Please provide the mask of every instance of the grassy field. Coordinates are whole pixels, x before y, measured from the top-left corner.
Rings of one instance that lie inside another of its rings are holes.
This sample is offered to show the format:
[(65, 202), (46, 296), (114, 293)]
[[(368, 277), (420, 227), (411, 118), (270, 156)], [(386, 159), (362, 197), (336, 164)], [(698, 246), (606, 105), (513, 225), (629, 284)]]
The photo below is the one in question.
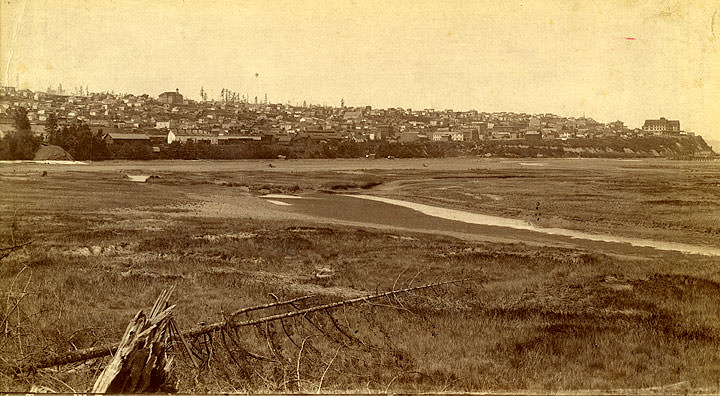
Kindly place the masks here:
[[(472, 281), (325, 313), (221, 334), (194, 343), (213, 358), (198, 370), (181, 351), (175, 351), (178, 389), (184, 392), (285, 392), (350, 391), (358, 392), (515, 390), (646, 389), (674, 384), (668, 390), (720, 391), (720, 258), (670, 253), (616, 255), (589, 247), (574, 249), (474, 241), (442, 235), (345, 224), (279, 210), (256, 196), (269, 192), (356, 191), (527, 219), (541, 224), (718, 246), (719, 165), (664, 162), (582, 161), (582, 167), (563, 161), (542, 161), (530, 166), (515, 162), (459, 160), (443, 168), (439, 162), (402, 161), (347, 162), (325, 169), (312, 162), (284, 162), (269, 170), (264, 162), (206, 162), (194, 169), (187, 163), (108, 163), (86, 166), (8, 165), (0, 169), (0, 247), (32, 240), (32, 244), (0, 261), (0, 288), (4, 293), (26, 291), (16, 309), (14, 299), (3, 298), (0, 343), (0, 390), (26, 391), (36, 384), (58, 391), (88, 391), (107, 358), (14, 376), (12, 369), (36, 358), (118, 341), (129, 320), (139, 309), (149, 309), (160, 291), (175, 284), (176, 320), (180, 328), (219, 321), (238, 308), (272, 302), (271, 293), (282, 299), (311, 294), (316, 297), (298, 304), (299, 308), (405, 286), (470, 276)], [(129, 183), (124, 173), (157, 175), (147, 183)]]

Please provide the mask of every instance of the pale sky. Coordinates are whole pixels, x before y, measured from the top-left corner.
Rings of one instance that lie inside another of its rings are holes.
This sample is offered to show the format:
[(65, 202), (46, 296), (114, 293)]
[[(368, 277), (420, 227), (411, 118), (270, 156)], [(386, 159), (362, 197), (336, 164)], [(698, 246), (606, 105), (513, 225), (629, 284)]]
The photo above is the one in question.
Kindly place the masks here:
[(609, 0), (605, 1), (429, 1), (283, 1), (1, 0), (0, 82), (37, 90), (61, 84), (67, 89), (87, 84), (90, 90), (156, 95), (177, 88), (186, 96), (197, 99), (202, 85), (213, 99), (224, 87), (261, 100), (266, 92), (271, 103), (314, 103), (338, 106), (342, 97), (348, 106), (398, 107), (539, 113), (550, 112), (565, 116), (588, 116), (603, 122), (622, 120), (630, 127), (640, 127), (644, 119), (664, 117), (681, 120), (681, 127), (720, 141), (720, 0), (686, 1)]

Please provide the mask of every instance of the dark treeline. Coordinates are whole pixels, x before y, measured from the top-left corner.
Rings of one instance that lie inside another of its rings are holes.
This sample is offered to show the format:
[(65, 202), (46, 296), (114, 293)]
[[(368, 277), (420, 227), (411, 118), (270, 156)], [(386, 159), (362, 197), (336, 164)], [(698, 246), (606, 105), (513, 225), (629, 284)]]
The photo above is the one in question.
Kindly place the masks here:
[(48, 144), (59, 146), (65, 150), (76, 160), (103, 160), (111, 158), (111, 154), (100, 133), (94, 134), (86, 124), (77, 124), (61, 127), (57, 126), (54, 116), (50, 115), (45, 126)]
[(606, 137), (608, 138), (557, 140), (485, 140), (477, 142), (445, 142), (421, 141), (406, 143), (383, 141), (357, 142), (347, 141), (326, 141), (296, 140), (288, 144), (260, 142), (249, 142), (231, 145), (215, 145), (189, 142), (184, 144), (177, 142), (153, 147), (149, 144), (106, 144), (101, 130), (94, 134), (86, 124), (81, 123), (59, 127), (53, 114), (49, 116), (45, 126), (46, 141), (32, 134), (25, 109), (19, 108), (14, 112), (15, 131), (7, 134), (0, 141), (0, 159), (20, 160), (33, 158), (40, 145), (44, 143), (59, 146), (65, 150), (76, 160), (95, 160), (121, 159), (140, 160), (163, 159), (220, 159), (331, 158), (360, 158), (368, 156), (379, 158), (432, 158), (471, 155), (500, 157), (576, 157), (635, 158), (653, 156), (661, 156), (671, 158), (687, 158), (697, 152), (711, 150), (700, 136), (666, 137), (655, 136), (628, 138)]
[(159, 153), (153, 153), (147, 145), (126, 146), (111, 152), (112, 158), (137, 159), (159, 158), (164, 159), (270, 159), (278, 158), (301, 159), (363, 158), (368, 156), (378, 158), (432, 158), (453, 157), (467, 155), (480, 156), (525, 158), (536, 157), (639, 158), (657, 156), (672, 158), (678, 158), (690, 156), (699, 151), (710, 150), (701, 137), (639, 137), (627, 139), (612, 138), (600, 139), (585, 139), (581, 141), (528, 141), (522, 140), (506, 141), (492, 140), (477, 142), (433, 142), (429, 141), (406, 143), (381, 141), (377, 142), (343, 142), (295, 143), (288, 145), (261, 143), (245, 143), (233, 145), (215, 145), (196, 143), (178, 143), (162, 146)]
[[(283, 158), (294, 159), (303, 158), (307, 159), (320, 158), (328, 159), (339, 158), (361, 158), (366, 156), (408, 158), (433, 157), (453, 156), (459, 153), (457, 144), (438, 142), (430, 142), (406, 144), (381, 142), (336, 142), (304, 143), (288, 145), (261, 143), (245, 143), (230, 145), (213, 145), (189, 142), (184, 144), (176, 142), (162, 147), (160, 153), (155, 153), (155, 158), (172, 159), (268, 159)], [(137, 144), (136, 149), (141, 146)]]

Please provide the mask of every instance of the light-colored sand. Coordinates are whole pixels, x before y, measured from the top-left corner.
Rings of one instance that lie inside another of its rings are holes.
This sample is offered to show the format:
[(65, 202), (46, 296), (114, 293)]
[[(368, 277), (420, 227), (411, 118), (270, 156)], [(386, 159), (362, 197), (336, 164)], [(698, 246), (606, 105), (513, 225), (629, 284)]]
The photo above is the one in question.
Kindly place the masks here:
[(59, 160), (0, 160), (0, 164), (35, 164), (58, 165), (88, 165), (90, 162), (81, 161)]
[(513, 229), (531, 231), (546, 234), (563, 236), (583, 240), (627, 244), (640, 247), (650, 247), (656, 249), (711, 256), (720, 256), (720, 249), (715, 247), (685, 244), (681, 243), (608, 235), (590, 233), (556, 227), (550, 228), (538, 227), (524, 220), (513, 219), (496, 216), (492, 216), (465, 211), (434, 206), (389, 198), (366, 195), (344, 195), (351, 197), (381, 202), (411, 209), (426, 215), (465, 223), (496, 226)]

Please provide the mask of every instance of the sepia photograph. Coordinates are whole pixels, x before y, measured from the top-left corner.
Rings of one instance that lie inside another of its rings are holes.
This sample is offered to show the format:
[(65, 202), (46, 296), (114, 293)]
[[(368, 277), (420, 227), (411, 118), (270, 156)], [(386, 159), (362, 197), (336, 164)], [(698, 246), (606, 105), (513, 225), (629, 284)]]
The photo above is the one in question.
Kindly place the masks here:
[(86, 0), (0, 0), (0, 394), (449, 394), (504, 395), (718, 395), (720, 389), (720, 0)]

